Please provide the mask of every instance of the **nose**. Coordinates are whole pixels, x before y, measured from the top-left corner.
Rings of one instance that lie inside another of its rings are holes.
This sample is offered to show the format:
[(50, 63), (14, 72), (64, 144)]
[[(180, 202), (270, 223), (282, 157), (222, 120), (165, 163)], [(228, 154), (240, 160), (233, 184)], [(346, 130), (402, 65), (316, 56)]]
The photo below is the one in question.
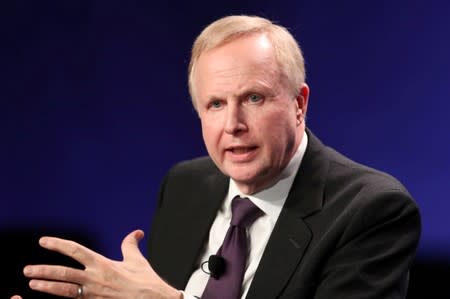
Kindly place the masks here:
[(237, 104), (233, 105), (231, 104), (227, 106), (225, 125), (224, 129), (227, 134), (234, 135), (238, 134), (247, 130), (247, 127), (245, 119), (246, 119), (244, 114), (245, 114), (241, 107)]

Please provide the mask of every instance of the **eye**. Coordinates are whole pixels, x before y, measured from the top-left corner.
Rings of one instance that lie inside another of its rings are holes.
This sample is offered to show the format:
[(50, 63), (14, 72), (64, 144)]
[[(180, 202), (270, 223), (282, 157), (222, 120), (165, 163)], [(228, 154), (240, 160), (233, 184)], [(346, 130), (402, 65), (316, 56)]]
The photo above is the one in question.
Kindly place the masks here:
[(257, 94), (249, 94), (248, 97), (248, 101), (251, 103), (258, 103), (262, 101), (263, 99), (263, 97), (261, 95)]
[(222, 106), (223, 105), (221, 101), (219, 100), (213, 100), (209, 103), (208, 108), (215, 109), (220, 109)]

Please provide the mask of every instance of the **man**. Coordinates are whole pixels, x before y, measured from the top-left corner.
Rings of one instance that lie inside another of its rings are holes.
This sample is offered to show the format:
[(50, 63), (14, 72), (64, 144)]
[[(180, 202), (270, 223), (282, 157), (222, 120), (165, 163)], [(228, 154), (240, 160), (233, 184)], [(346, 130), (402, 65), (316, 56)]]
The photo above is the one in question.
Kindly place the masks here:
[[(211, 277), (205, 267), (210, 256), (220, 255), (224, 252), (230, 224), (233, 220), (235, 202), (250, 201), (260, 215), (243, 231), (247, 249), (236, 298), (404, 298), (407, 290), (409, 268), (414, 257), (420, 233), (420, 219), (417, 207), (404, 187), (393, 177), (356, 163), (323, 145), (305, 125), (309, 91), (306, 81), (302, 54), (296, 42), (286, 29), (262, 18), (245, 16), (229, 16), (212, 23), (199, 36), (194, 44), (189, 71), (189, 85), (193, 103), (201, 122), (203, 136), (209, 157), (180, 163), (168, 173), (161, 187), (159, 201), (150, 236), (148, 263), (139, 251), (137, 244), (143, 235), (143, 231), (134, 231), (125, 238), (122, 245), (124, 261), (112, 261), (74, 242), (48, 237), (40, 239), (41, 246), (72, 257), (85, 266), (84, 270), (42, 265), (28, 266), (23, 270), (33, 289), (67, 297), (110, 298), (229, 298), (228, 292), (216, 293), (214, 283), (220, 283), (225, 279)], [(225, 276), (235, 270), (235, 261), (223, 254)], [(230, 291), (236, 286), (227, 285)]]

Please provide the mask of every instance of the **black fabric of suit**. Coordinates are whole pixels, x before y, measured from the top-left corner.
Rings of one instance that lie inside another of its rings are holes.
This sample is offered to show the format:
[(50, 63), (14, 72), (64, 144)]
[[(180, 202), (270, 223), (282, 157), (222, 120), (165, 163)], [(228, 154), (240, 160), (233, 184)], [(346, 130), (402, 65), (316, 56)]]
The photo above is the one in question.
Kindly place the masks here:
[[(319, 298), (323, 299), (338, 298), (405, 298), (408, 282), (408, 269), (414, 257), (420, 234), (420, 218), (418, 208), (405, 188), (394, 177), (354, 162), (321, 143), (308, 129), (308, 144), (303, 160), (287, 199), (264, 252), (246, 298), (258, 299), (283, 298)], [(180, 163), (169, 171), (161, 187), (158, 206), (151, 229), (148, 258), (157, 273), (175, 288), (184, 289), (191, 274), (194, 270), (207, 240), (210, 227), (226, 195), (229, 178), (223, 175), (208, 157)]]

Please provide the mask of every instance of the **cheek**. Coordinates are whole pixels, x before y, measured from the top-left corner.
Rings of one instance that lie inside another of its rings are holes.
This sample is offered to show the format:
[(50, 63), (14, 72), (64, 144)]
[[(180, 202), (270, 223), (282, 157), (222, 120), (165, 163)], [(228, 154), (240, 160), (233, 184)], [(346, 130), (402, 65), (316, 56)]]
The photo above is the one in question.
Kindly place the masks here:
[(220, 132), (219, 128), (216, 123), (209, 121), (202, 120), (201, 123), (202, 130), (202, 134), (204, 141), (204, 142), (207, 147), (209, 151), (212, 150), (215, 145), (217, 145), (220, 134)]
[(292, 142), (291, 139), (295, 139), (296, 131), (296, 121), (295, 117), (286, 118), (286, 113), (280, 115), (278, 114), (274, 114), (260, 122), (260, 124), (264, 124), (264, 126), (259, 128), (258, 133), (262, 139), (267, 144), (271, 151), (285, 151), (284, 147), (289, 147)]

